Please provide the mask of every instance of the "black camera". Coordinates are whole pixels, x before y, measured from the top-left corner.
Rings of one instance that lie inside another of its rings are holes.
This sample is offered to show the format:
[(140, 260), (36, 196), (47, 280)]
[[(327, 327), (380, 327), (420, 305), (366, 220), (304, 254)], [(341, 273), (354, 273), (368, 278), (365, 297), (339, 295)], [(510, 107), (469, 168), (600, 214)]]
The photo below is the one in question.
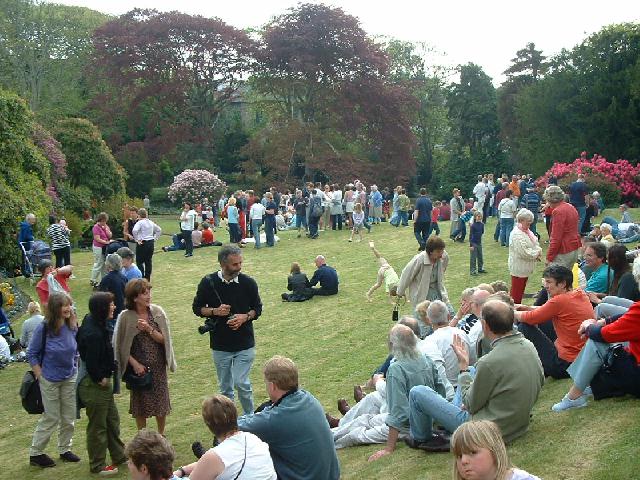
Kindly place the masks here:
[(203, 335), (214, 330), (216, 326), (217, 321), (211, 318), (208, 318), (203, 325), (199, 326), (198, 327), (198, 331), (200, 335)]

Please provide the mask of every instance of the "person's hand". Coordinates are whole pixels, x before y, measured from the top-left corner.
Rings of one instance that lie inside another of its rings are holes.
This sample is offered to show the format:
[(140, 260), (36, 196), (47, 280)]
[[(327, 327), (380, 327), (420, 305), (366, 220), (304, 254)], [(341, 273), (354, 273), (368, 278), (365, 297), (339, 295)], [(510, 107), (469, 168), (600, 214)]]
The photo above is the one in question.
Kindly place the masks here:
[(578, 334), (582, 337), (584, 337), (587, 329), (590, 325), (593, 325), (597, 323), (595, 319), (585, 319), (581, 324), (578, 330)]
[(372, 297), (370, 293), (366, 293), (365, 295), (366, 297), (368, 302), (372, 302), (373, 301)]
[(140, 332), (144, 332), (149, 333), (149, 332), (151, 328), (147, 320), (148, 319), (138, 318), (136, 327)]
[(392, 452), (386, 449), (382, 449), (371, 455), (368, 460), (370, 462), (377, 460), (382, 457), (391, 454)]
[(458, 359), (459, 370), (467, 369), (469, 364), (469, 353), (465, 344), (465, 343), (459, 335), (454, 335), (452, 347)]
[(145, 366), (138, 362), (136, 362), (136, 363), (133, 367), (133, 369), (135, 373), (137, 376), (141, 376), (145, 374), (147, 370)]
[(513, 307), (517, 311), (530, 311), (534, 309), (534, 307), (528, 305), (522, 304), (517, 304)]
[(227, 320), (227, 323), (232, 330), (236, 330), (243, 324), (248, 321), (248, 314), (236, 314)]
[(231, 306), (227, 304), (221, 304), (217, 309), (217, 313), (215, 313), (215, 308), (214, 311), (214, 315), (224, 317), (228, 316), (230, 314)]
[(459, 320), (460, 319), (466, 315), (471, 312), (471, 303), (465, 300), (463, 300), (456, 316)]
[(474, 246), (472, 245), (471, 244), (469, 248), (472, 252), (474, 250)]
[(101, 382), (98, 382), (99, 386), (104, 387), (106, 387), (108, 384), (109, 379), (108, 378), (104, 378), (99, 381)]
[(593, 292), (587, 292), (587, 294), (591, 303), (598, 304), (602, 302), (602, 300), (598, 297), (597, 293)]

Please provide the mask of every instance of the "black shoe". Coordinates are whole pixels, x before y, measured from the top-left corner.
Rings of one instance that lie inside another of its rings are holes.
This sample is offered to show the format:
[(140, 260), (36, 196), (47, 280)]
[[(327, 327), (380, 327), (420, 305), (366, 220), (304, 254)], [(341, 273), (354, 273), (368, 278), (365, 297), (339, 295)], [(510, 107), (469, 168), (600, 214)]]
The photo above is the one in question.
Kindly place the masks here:
[(192, 443), (191, 448), (193, 453), (197, 459), (199, 459), (203, 456), (206, 451), (201, 442), (197, 441), (196, 441)]
[(432, 434), (432, 438), (428, 441), (424, 442), (417, 441), (410, 436), (405, 438), (405, 443), (411, 448), (424, 450), (430, 452), (450, 452), (450, 444), (448, 439), (442, 435), (436, 434)]
[(482, 274), (487, 273), (489, 273), (485, 270), (478, 270), (478, 273)]
[(68, 462), (77, 463), (75, 462), (80, 462), (80, 458), (72, 452), (68, 451), (60, 455), (60, 457), (63, 461)]
[(43, 468), (52, 467), (56, 465), (55, 461), (46, 454), (42, 454), (34, 456), (30, 456), (30, 464), (34, 466), (38, 466)]

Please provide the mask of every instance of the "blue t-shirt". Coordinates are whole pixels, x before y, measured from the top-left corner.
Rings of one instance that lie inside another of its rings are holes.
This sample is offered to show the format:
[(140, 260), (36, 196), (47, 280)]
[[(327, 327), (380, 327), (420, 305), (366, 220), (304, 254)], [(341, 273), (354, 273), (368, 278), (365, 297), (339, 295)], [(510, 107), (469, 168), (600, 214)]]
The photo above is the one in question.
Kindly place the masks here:
[[(602, 293), (607, 293), (609, 289), (610, 284), (613, 279), (614, 273), (615, 272), (611, 269), (610, 273), (608, 273), (609, 268), (608, 264), (602, 264), (599, 268), (592, 273), (587, 282), (585, 289), (585, 291), (589, 292)], [(609, 282), (606, 281), (609, 277)]]
[(422, 222), (431, 222), (431, 214), (433, 206), (431, 200), (426, 196), (420, 195), (417, 200), (416, 199), (415, 208), (418, 212), (418, 217), (413, 221)]
[(237, 224), (239, 221), (239, 215), (238, 210), (236, 206), (231, 205), (227, 207), (227, 213), (228, 223), (233, 223)]
[(141, 272), (137, 266), (138, 265), (132, 264), (129, 268), (123, 267), (122, 271), (128, 282), (128, 281), (133, 279), (142, 278), (142, 276)]

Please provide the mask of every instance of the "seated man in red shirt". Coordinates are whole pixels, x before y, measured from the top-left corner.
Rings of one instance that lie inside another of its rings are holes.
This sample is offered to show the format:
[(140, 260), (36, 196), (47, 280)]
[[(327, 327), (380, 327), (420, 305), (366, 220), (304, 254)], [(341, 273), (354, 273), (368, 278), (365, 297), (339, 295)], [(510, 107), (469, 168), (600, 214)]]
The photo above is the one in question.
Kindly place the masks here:
[(70, 290), (67, 284), (68, 277), (71, 277), (73, 269), (72, 265), (68, 265), (55, 269), (51, 260), (44, 259), (38, 264), (38, 268), (43, 278), (36, 284), (36, 290), (43, 308), (45, 308), (50, 294), (50, 285), (53, 284), (57, 289), (61, 289), (70, 294)]
[[(543, 271), (544, 285), (550, 299), (540, 307), (517, 305), (516, 319), (519, 323), (518, 328), (523, 335), (534, 344), (544, 369), (545, 376), (550, 376), (557, 379), (568, 377), (567, 369), (575, 359), (586, 342), (578, 333), (578, 328), (585, 319), (592, 318), (594, 314), (592, 306), (586, 293), (580, 289), (573, 290), (573, 272), (564, 266), (552, 264)], [(540, 325), (550, 321), (552, 325)]]
[(214, 233), (211, 229), (209, 222), (202, 222), (202, 236), (201, 247), (210, 246), (221, 246), (223, 243), (216, 241)]

